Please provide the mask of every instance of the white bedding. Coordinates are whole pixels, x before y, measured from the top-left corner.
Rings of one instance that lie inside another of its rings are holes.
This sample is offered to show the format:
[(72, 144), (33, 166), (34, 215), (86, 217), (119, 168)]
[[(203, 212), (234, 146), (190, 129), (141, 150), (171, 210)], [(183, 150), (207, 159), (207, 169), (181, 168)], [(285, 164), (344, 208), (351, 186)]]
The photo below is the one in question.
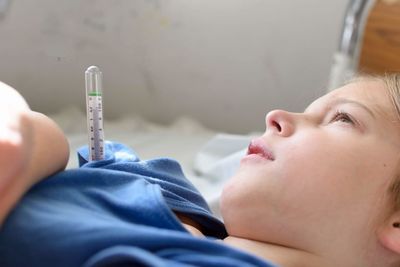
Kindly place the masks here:
[[(201, 192), (205, 197), (214, 213), (219, 216), (218, 200), (224, 183), (238, 167), (240, 159), (244, 154), (252, 135), (241, 136), (218, 133), (206, 128), (194, 120), (183, 117), (178, 119), (170, 125), (161, 125), (152, 123), (136, 116), (132, 115), (112, 121), (104, 121), (104, 127), (105, 139), (123, 143), (135, 150), (141, 159), (147, 159), (159, 157), (169, 157), (179, 161), (186, 175)], [(75, 108), (69, 108), (51, 116), (61, 127), (69, 140), (71, 153), (68, 168), (78, 167), (76, 153), (77, 148), (87, 144), (86, 114)]]

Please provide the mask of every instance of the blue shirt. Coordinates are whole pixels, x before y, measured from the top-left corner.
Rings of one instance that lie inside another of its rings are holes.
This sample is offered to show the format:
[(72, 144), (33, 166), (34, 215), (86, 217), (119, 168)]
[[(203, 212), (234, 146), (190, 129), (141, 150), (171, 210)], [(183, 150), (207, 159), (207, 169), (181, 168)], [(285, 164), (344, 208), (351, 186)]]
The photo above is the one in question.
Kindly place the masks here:
[[(122, 144), (106, 142), (106, 160), (87, 163), (87, 149), (81, 148), (78, 153), (81, 168), (61, 172), (39, 183), (28, 192), (7, 218), (0, 230), (0, 267), (47, 267), (63, 266), (67, 267), (82, 266), (90, 267), (111, 266), (240, 266), (257, 266), (272, 267), (272, 265), (259, 258), (229, 247), (215, 240), (226, 237), (224, 225), (217, 219), (213, 217), (204, 199), (191, 183), (186, 179), (179, 164), (175, 161), (164, 158), (142, 161), (128, 148)], [(206, 238), (194, 237), (185, 229), (172, 211), (183, 213), (201, 225)]]

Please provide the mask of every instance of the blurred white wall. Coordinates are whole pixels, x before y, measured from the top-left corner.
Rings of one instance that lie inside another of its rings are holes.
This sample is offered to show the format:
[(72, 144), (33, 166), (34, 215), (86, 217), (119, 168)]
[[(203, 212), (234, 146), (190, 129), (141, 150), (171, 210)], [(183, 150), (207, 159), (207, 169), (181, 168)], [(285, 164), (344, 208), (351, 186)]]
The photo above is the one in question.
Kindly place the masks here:
[(104, 72), (104, 108), (106, 117), (115, 118), (123, 114), (136, 113), (156, 122), (168, 123), (178, 116), (185, 115), (196, 119), (209, 127), (222, 131), (243, 133), (264, 130), (264, 116), (268, 110), (276, 108), (300, 111), (311, 101), (325, 91), (334, 52), (337, 48), (344, 14), (348, 0), (172, 0), (10, 0), (7, 10), (0, 18), (0, 79), (18, 89), (26, 98), (33, 109), (47, 113), (52, 113), (63, 107), (75, 105), (85, 108), (84, 71), (89, 65), (98, 65)]

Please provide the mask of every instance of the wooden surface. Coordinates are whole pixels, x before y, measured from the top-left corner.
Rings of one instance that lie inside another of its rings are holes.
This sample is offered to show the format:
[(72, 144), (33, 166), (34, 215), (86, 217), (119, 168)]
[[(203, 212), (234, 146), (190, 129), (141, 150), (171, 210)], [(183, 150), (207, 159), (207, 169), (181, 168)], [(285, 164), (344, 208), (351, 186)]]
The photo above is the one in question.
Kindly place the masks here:
[(375, 2), (375, 5), (371, 11), (367, 22), (360, 54), (359, 71), (367, 73), (381, 74), (385, 72), (400, 72), (400, 1), (392, 1), (392, 3), (383, 0)]

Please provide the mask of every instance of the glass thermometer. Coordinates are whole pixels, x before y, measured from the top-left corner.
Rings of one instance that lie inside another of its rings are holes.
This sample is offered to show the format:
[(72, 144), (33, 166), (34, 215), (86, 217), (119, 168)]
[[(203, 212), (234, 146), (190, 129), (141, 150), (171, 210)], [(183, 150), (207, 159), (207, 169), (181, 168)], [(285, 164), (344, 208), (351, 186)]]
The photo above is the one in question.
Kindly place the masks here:
[(102, 73), (98, 67), (94, 66), (90, 66), (85, 72), (86, 90), (87, 119), (88, 132), (89, 150), (89, 161), (95, 161), (104, 159), (105, 156), (104, 143), (103, 116), (102, 97)]

